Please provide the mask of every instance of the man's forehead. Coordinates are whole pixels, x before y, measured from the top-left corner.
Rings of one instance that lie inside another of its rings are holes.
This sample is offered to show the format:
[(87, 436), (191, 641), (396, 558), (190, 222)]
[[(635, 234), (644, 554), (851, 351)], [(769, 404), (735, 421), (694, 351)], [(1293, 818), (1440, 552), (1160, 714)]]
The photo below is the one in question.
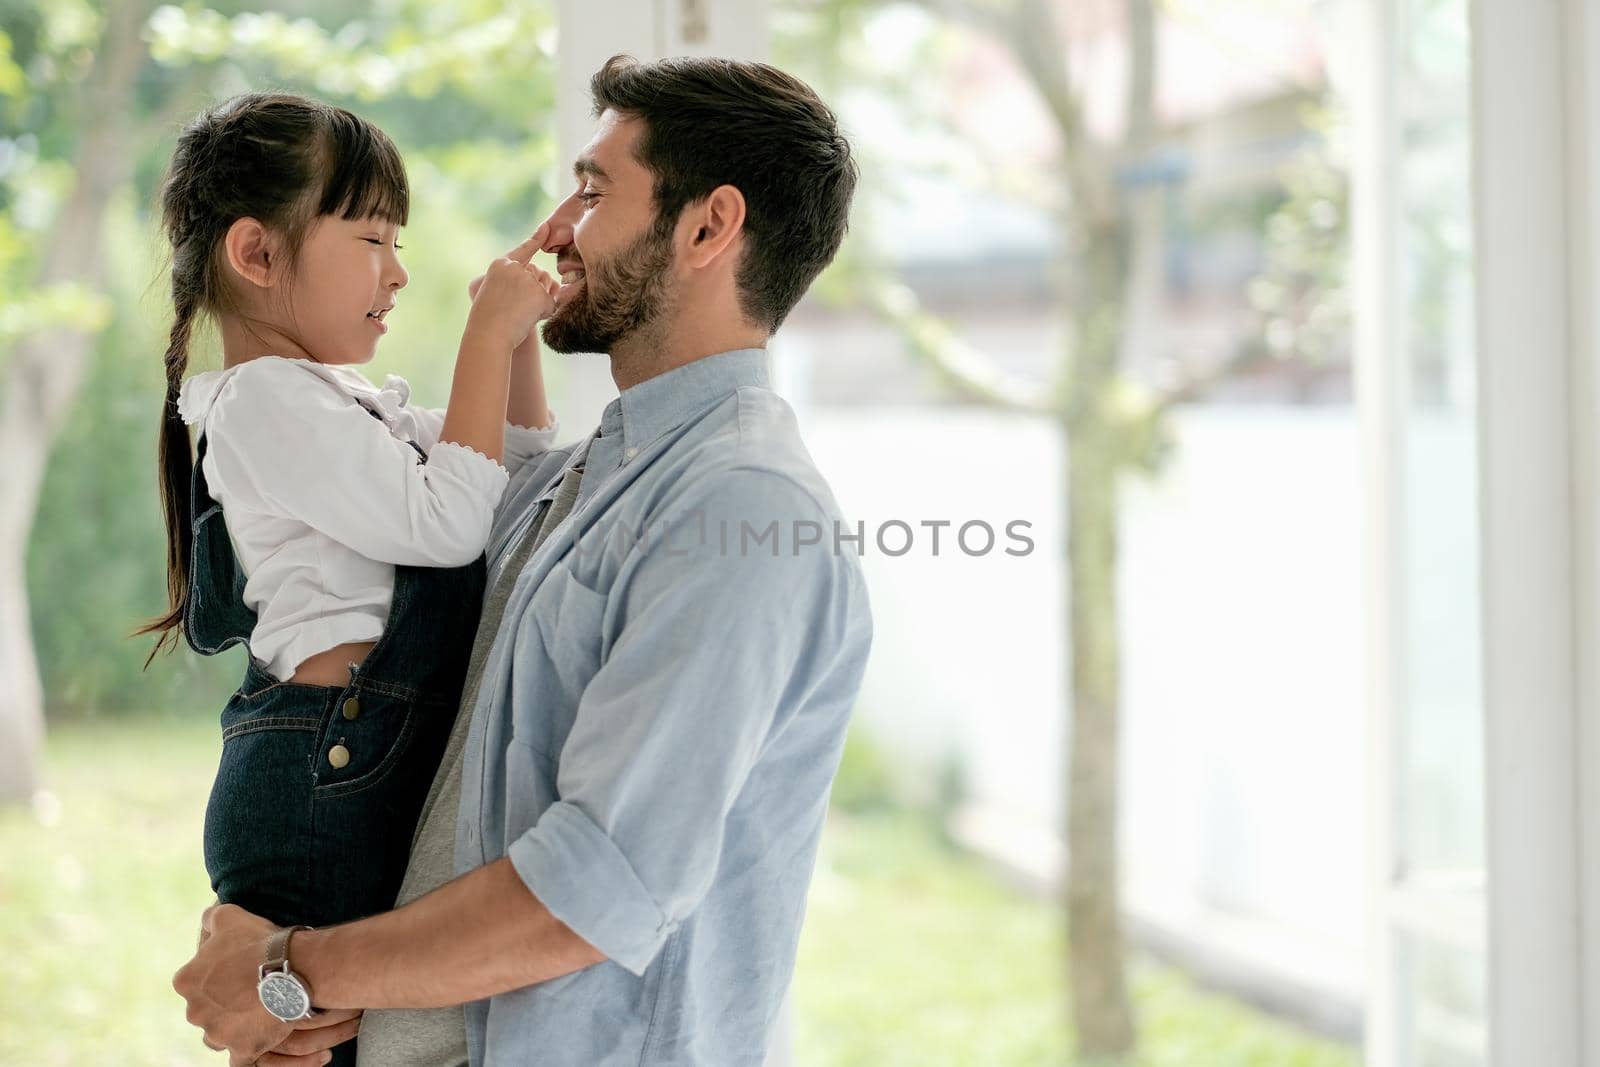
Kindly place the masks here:
[(574, 173), (578, 178), (591, 177), (616, 181), (630, 165), (638, 166), (633, 155), (634, 142), (641, 130), (637, 119), (623, 117), (613, 110), (607, 109), (600, 116), (596, 133), (580, 153), (573, 166)]

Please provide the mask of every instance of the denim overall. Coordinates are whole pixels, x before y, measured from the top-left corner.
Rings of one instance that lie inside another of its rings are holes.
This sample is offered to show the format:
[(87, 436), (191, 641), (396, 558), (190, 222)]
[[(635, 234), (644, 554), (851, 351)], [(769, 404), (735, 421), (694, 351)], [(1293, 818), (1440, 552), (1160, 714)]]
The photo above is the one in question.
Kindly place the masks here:
[[(396, 565), (392, 605), (380, 639), (343, 687), (277, 681), (247, 648), (258, 617), (242, 598), (245, 581), (217, 503), (210, 494), (201, 469), (207, 443), (203, 431), (198, 439), (191, 494), (192, 550), (183, 630), (195, 651), (210, 656), (236, 643), (246, 644), (247, 662), (243, 682), (221, 711), (223, 754), (205, 815), (203, 856), (219, 901), (234, 903), (279, 924), (328, 925), (390, 910), (400, 887), (416, 825), (455, 719), (484, 596), (486, 568), (484, 557), (454, 569)], [(335, 1050), (334, 1064), (354, 1064), (354, 1042)]]

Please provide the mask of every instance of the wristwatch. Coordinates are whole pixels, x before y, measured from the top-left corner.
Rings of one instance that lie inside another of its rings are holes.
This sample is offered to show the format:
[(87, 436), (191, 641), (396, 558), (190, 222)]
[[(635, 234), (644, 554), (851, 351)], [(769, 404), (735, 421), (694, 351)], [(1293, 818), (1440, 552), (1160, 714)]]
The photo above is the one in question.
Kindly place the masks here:
[(285, 1022), (294, 1022), (314, 1016), (310, 990), (304, 979), (291, 970), (288, 958), (289, 939), (296, 930), (310, 930), (308, 926), (291, 926), (277, 931), (268, 939), (265, 962), (259, 968), (258, 992), (262, 1004), (270, 1014)]

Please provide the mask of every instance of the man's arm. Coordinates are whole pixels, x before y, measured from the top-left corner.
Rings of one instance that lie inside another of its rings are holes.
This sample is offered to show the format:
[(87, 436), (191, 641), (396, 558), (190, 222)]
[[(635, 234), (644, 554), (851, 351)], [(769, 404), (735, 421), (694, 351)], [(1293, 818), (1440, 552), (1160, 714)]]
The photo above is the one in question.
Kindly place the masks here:
[(427, 1008), (461, 1004), (556, 978), (605, 960), (604, 956), (553, 916), (527, 888), (506, 858), (472, 871), (400, 909), (346, 925), (297, 934), (293, 940), (293, 966), (307, 980), (319, 1008)]
[[(460, 1004), (558, 977), (602, 961), (605, 957), (557, 920), (529, 891), (508, 862), (503, 859), (469, 873), (403, 908), (342, 926), (294, 934), (290, 948), (290, 965), (308, 983), (317, 1008), (421, 1008)], [(188, 1021), (202, 1029), (208, 1046), (229, 1048), (235, 1064), (248, 1064), (285, 1041), (293, 1027), (270, 1016), (261, 1005), (256, 988), (257, 969), (274, 925), (231, 904), (208, 908), (203, 919), (204, 940), (193, 959), (175, 975), (173, 986), (188, 1003)]]

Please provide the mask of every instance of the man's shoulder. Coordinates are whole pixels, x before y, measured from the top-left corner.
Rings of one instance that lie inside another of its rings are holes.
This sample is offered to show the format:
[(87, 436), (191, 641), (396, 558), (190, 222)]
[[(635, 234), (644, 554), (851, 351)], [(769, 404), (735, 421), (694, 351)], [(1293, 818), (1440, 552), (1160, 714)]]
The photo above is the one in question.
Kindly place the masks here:
[(737, 507), (743, 497), (794, 505), (809, 501), (819, 517), (830, 520), (842, 517), (828, 482), (805, 444), (793, 408), (774, 391), (760, 386), (741, 387), (725, 405), (720, 418), (679, 457), (673, 480), (674, 498), (702, 498), (713, 497)]

